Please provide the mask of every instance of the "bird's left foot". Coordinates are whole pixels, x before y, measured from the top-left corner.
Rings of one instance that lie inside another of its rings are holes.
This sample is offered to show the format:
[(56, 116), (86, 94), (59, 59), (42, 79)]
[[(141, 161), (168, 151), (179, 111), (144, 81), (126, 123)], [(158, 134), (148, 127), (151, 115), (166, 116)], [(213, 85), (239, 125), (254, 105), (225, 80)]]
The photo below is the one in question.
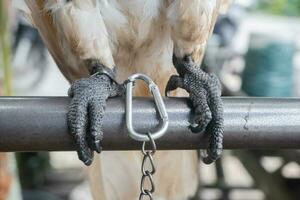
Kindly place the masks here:
[(191, 56), (187, 56), (182, 59), (178, 58), (174, 55), (173, 58), (173, 63), (179, 75), (173, 75), (168, 82), (166, 89), (166, 94), (170, 91), (174, 90), (179, 87), (185, 89), (189, 93), (190, 97), (194, 110), (194, 116), (190, 128), (192, 132), (196, 133), (200, 133), (206, 130), (210, 134), (209, 141), (209, 146), (207, 150), (207, 156), (203, 158), (203, 163), (209, 164), (213, 162), (219, 158), (222, 152), (223, 148), (223, 106), (221, 98), (221, 87), (218, 78), (213, 74), (209, 74), (205, 72), (198, 66), (194, 62)]

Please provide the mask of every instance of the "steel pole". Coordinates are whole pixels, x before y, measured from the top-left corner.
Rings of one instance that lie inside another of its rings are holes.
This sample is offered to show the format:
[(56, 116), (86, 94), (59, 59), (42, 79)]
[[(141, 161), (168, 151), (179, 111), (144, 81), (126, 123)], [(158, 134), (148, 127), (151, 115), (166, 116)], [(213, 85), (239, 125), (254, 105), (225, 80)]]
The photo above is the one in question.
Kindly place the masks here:
[[(225, 111), (225, 120), (224, 147), (227, 149), (267, 149), (300, 148), (300, 99), (244, 98), (223, 98)], [(74, 150), (71, 137), (68, 135), (66, 117), (69, 102), (69, 98), (65, 97), (0, 97), (0, 152), (21, 151), (57, 151)], [(208, 133), (198, 134), (194, 134), (189, 131), (188, 127), (189, 123), (190, 111), (186, 98), (167, 98), (165, 101), (170, 121), (169, 127), (165, 136), (157, 140), (157, 145), (159, 149), (177, 150), (186, 149), (198, 149), (207, 147)], [(120, 98), (108, 99), (104, 122), (103, 132), (104, 130), (103, 150), (136, 150), (140, 149), (141, 144), (131, 139), (127, 134), (125, 123), (125, 99)], [(141, 98), (135, 98), (133, 101), (133, 115), (134, 127), (141, 132), (154, 128), (158, 125), (157, 116), (155, 115), (154, 104), (151, 99)]]

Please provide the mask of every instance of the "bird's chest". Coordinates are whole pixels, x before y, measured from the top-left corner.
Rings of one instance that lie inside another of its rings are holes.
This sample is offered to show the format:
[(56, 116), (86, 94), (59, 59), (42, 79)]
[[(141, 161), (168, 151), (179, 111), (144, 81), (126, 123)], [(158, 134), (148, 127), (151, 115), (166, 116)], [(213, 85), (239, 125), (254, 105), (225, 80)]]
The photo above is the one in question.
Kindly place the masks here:
[(140, 49), (144, 45), (148, 43), (159, 34), (157, 29), (162, 26), (165, 22), (165, 1), (159, 0), (98, 0), (100, 3), (100, 11), (107, 29), (108, 34), (113, 52), (115, 52), (120, 48), (125, 48), (132, 51)]

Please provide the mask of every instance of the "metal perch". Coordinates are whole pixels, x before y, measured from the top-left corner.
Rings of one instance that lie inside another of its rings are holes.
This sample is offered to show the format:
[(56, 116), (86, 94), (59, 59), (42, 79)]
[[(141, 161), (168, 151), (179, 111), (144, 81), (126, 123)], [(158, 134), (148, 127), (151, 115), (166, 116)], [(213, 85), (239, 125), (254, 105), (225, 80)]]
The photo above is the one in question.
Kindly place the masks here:
[[(300, 99), (291, 98), (287, 99), (255, 98), (223, 98), (224, 102), (225, 116), (224, 147), (227, 149), (267, 149), (300, 148)], [(74, 150), (71, 138), (68, 134), (67, 129), (66, 115), (70, 98), (65, 97), (0, 97), (0, 152), (27, 151), (57, 151)], [(189, 131), (188, 127), (189, 123), (190, 111), (186, 98), (166, 98), (165, 101), (170, 121), (169, 127), (164, 137), (157, 140), (158, 149), (167, 150), (198, 149), (205, 148), (207, 144), (208, 134), (194, 134)], [(103, 129), (104, 133), (103, 146), (103, 150), (136, 150), (140, 149), (141, 144), (133, 140), (128, 136), (125, 124), (125, 100), (121, 98), (108, 99)], [(159, 124), (155, 113), (153, 100), (145, 98), (135, 98), (133, 101), (133, 117), (134, 127), (140, 132), (154, 128)]]

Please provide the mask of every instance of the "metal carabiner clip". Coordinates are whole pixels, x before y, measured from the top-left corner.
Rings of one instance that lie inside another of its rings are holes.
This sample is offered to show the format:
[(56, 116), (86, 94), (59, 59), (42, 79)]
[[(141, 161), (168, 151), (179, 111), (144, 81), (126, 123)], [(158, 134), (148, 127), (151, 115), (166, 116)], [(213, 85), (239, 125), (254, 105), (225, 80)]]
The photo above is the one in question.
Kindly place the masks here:
[(143, 74), (134, 74), (129, 77), (125, 82), (126, 88), (126, 123), (128, 132), (130, 137), (138, 141), (149, 141), (149, 138), (147, 134), (139, 133), (134, 130), (132, 120), (132, 96), (133, 85), (136, 80), (143, 80), (146, 84), (147, 82), (148, 87), (154, 98), (155, 103), (162, 123), (160, 129), (153, 133), (151, 133), (153, 140), (157, 139), (164, 135), (168, 127), (169, 122), (168, 117), (165, 106), (158, 87), (149, 77)]

